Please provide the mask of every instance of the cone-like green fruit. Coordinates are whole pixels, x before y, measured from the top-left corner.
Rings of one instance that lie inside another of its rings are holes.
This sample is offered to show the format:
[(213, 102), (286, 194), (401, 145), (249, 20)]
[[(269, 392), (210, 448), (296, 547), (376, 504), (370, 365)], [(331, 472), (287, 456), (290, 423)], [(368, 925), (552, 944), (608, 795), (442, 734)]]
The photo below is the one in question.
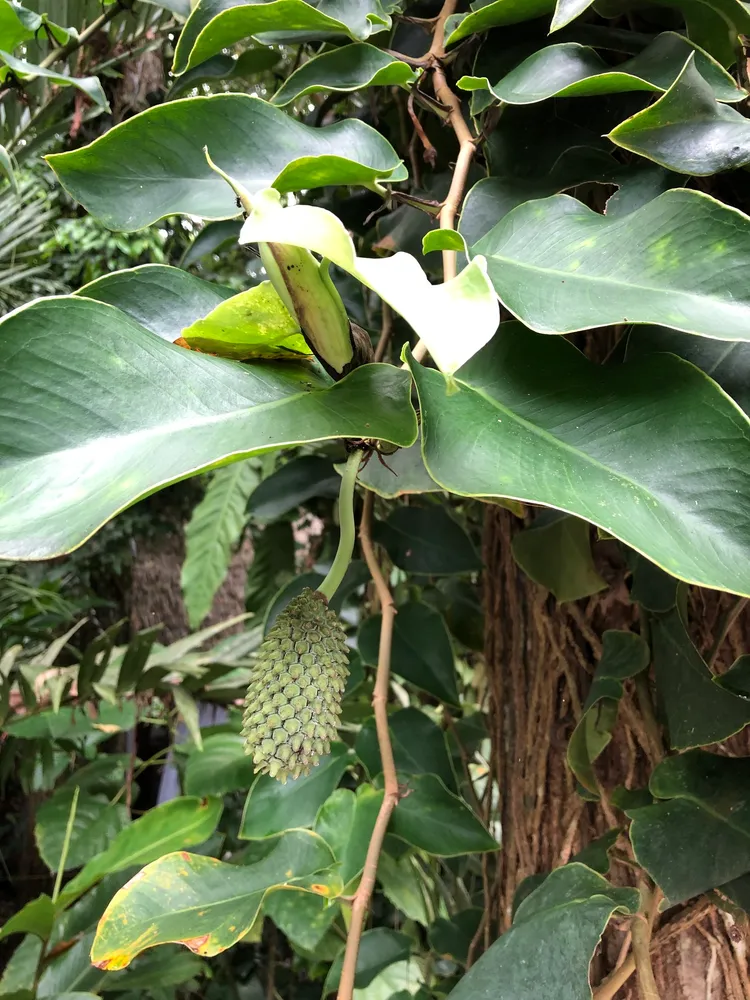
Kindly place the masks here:
[(260, 647), (246, 698), (242, 732), (245, 740), (245, 752), (253, 757), (256, 771), (268, 773), (282, 782), (309, 772), (330, 750), (330, 742), (335, 739), (343, 692), (348, 674), (348, 655), (344, 630), (337, 615), (329, 610), (324, 596), (307, 588), (295, 598), (279, 616)]

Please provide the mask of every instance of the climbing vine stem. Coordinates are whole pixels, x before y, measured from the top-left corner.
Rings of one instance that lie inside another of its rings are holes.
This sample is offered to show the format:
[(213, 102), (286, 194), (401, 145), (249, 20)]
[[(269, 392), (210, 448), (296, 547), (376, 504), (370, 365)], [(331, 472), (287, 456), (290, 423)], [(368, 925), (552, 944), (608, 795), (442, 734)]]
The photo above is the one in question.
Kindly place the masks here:
[(358, 953), (366, 916), (375, 884), (380, 853), (391, 815), (399, 800), (399, 790), (387, 717), (393, 627), (396, 610), (392, 595), (380, 567), (373, 545), (371, 531), (374, 495), (369, 491), (365, 497), (360, 527), (360, 540), (362, 551), (376, 590), (382, 613), (376, 678), (372, 702), (384, 780), (384, 795), (369, 844), (361, 880), (354, 898), (338, 993), (338, 1000), (352, 1000)]

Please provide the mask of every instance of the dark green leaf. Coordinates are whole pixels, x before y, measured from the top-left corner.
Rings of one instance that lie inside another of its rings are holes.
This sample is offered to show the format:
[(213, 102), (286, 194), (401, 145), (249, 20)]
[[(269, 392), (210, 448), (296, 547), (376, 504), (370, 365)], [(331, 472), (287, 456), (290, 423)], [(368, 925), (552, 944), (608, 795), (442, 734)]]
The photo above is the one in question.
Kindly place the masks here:
[(474, 5), (474, 12), (448, 22), (446, 26), (447, 45), (451, 46), (473, 34), (483, 32), (493, 27), (509, 25), (536, 18), (553, 10), (555, 0), (498, 0), (480, 5), (482, 0), (478, 0)]
[(242, 839), (253, 840), (272, 837), (292, 827), (305, 828), (313, 825), (319, 809), (334, 790), (351, 760), (349, 752), (343, 743), (333, 743), (330, 755), (322, 759), (309, 775), (290, 780), (283, 784), (265, 774), (259, 775), (252, 786), (246, 800), (239, 835)]
[[(389, 715), (389, 726), (397, 771), (409, 774), (436, 774), (451, 791), (456, 791), (456, 782), (443, 731), (423, 712), (415, 708), (404, 708)], [(362, 727), (355, 740), (355, 751), (371, 776), (382, 773), (382, 769), (374, 718), (370, 717)]]
[[(400, 607), (395, 620), (392, 649), (391, 664), (393, 672), (426, 692), (453, 705), (459, 704), (454, 665), (454, 657), (449, 636), (442, 618), (435, 610), (420, 602), (411, 602)], [(365, 621), (360, 628), (358, 638), (358, 647), (365, 664), (377, 665), (381, 617), (374, 616)]]
[(55, 917), (55, 908), (49, 896), (43, 894), (27, 903), (0, 928), (0, 940), (13, 934), (21, 933), (34, 935), (44, 940), (48, 939), (52, 929)]
[(184, 94), (201, 83), (222, 80), (232, 80), (240, 78), (248, 78), (270, 71), (283, 57), (279, 50), (265, 47), (247, 49), (237, 58), (228, 55), (218, 54), (209, 58), (192, 69), (182, 74), (172, 85), (167, 95), (167, 100), (172, 100)]
[(185, 775), (185, 791), (187, 795), (224, 795), (234, 791), (247, 789), (252, 785), (254, 778), (254, 769), (252, 758), (244, 753), (244, 741), (240, 735), (232, 733), (218, 733), (205, 738), (203, 742), (203, 750), (194, 750), (188, 758)]
[(241, 220), (229, 219), (208, 223), (201, 230), (185, 252), (180, 262), (180, 267), (186, 268), (197, 263), (208, 254), (217, 252), (226, 245), (236, 246), (242, 224)]
[(358, 481), (372, 491), (385, 498), (391, 499), (404, 495), (429, 492), (440, 492), (440, 487), (431, 479), (424, 466), (421, 451), (421, 442), (417, 441), (411, 447), (400, 449), (391, 455), (383, 456), (382, 462), (374, 454), (367, 464), (358, 474)]
[[(170, 214), (185, 213), (212, 219), (231, 218), (237, 214), (234, 194), (225, 181), (210, 169), (203, 151), (207, 146), (213, 161), (252, 193), (272, 185), (282, 192), (338, 184), (370, 184), (404, 179), (406, 174), (395, 151), (380, 134), (357, 119), (340, 122), (323, 129), (308, 127), (257, 97), (238, 93), (180, 100), (156, 106), (112, 128), (88, 146), (69, 152), (50, 155), (48, 159), (66, 190), (90, 212), (112, 229), (134, 231)], [(275, 0), (279, 3), (295, 3), (307, 7), (303, 0)], [(255, 6), (255, 10), (272, 6), (268, 3)], [(127, 175), (123, 177), (123, 165), (129, 164)]]
[(339, 865), (338, 871), (346, 887), (359, 876), (363, 868), (372, 833), (383, 798), (383, 792), (366, 783), (358, 786), (355, 793), (348, 789), (336, 789), (321, 807), (316, 818), (314, 829), (330, 846)]
[(722, 741), (737, 732), (750, 722), (750, 703), (716, 684), (710, 671), (690, 639), (677, 610), (672, 610), (669, 614), (653, 619), (651, 627), (654, 669), (659, 700), (666, 716), (670, 745), (675, 749), (683, 750)]
[(583, 708), (583, 714), (570, 739), (567, 752), (568, 765), (580, 783), (592, 793), (598, 794), (598, 784), (592, 765), (610, 742), (617, 717), (619, 702), (624, 691), (623, 682), (646, 669), (650, 661), (650, 651), (643, 639), (633, 632), (609, 630), (604, 632), (602, 654)]
[[(638, 553), (630, 550), (627, 554), (632, 573), (631, 601), (652, 612), (665, 612), (674, 608), (677, 602), (679, 582), (676, 578), (666, 573), (659, 567)], [(700, 339), (699, 343), (712, 344), (716, 342)]]
[(656, 798), (669, 800), (632, 810), (631, 838), (637, 859), (649, 872), (664, 892), (670, 904), (678, 903), (738, 877), (750, 871), (750, 804), (746, 795), (750, 777), (750, 759), (722, 757), (699, 749), (665, 759), (653, 772), (649, 788)]
[(340, 907), (322, 897), (312, 893), (288, 892), (272, 892), (264, 900), (263, 911), (286, 936), (294, 947), (314, 953), (330, 929), (331, 925), (340, 912)]
[(608, 66), (594, 49), (572, 42), (541, 48), (495, 82), (484, 77), (467, 76), (460, 79), (458, 85), (465, 90), (489, 89), (497, 100), (512, 104), (529, 104), (555, 97), (586, 96), (631, 91), (663, 92), (669, 89), (680, 76), (689, 57), (706, 80), (705, 87), (709, 95), (723, 101), (742, 101), (746, 95), (721, 65), (683, 36), (672, 32), (664, 32), (639, 54), (615, 67)]
[(552, 592), (559, 602), (574, 601), (598, 592), (607, 586), (595, 567), (591, 549), (589, 525), (580, 519), (568, 516), (546, 516), (538, 515), (532, 526), (523, 530), (514, 536), (512, 544), (514, 558), (527, 575)]
[[(501, 302), (532, 329), (548, 333), (565, 333), (613, 323), (657, 323), (718, 339), (748, 339), (750, 308), (747, 287), (741, 275), (750, 256), (750, 219), (701, 193), (677, 188), (666, 192), (642, 208), (619, 220), (599, 215), (572, 198), (562, 195), (518, 206), (473, 247), (472, 253), (486, 255), (490, 277)], [(709, 270), (705, 265), (706, 259), (715, 262)]]
[(505, 324), (490, 344), (458, 372), (449, 391), (445, 376), (412, 363), (421, 403), (426, 466), (432, 477), (447, 489), (463, 495), (512, 497), (581, 515), (629, 544), (677, 577), (710, 587), (750, 594), (750, 576), (747, 571), (750, 540), (744, 528), (744, 506), (750, 465), (750, 427), (745, 416), (702, 372), (666, 354), (625, 365), (597, 367), (561, 338), (537, 336), (515, 324)]
[(5, 51), (0, 50), (0, 80), (7, 79), (8, 71), (12, 71), (15, 78), (21, 81), (32, 80), (36, 78), (42, 78), (59, 87), (71, 86), (79, 90), (84, 94), (102, 111), (110, 110), (108, 100), (97, 76), (81, 77), (73, 77), (61, 72), (30, 63), (24, 59), (18, 58)]
[(198, 955), (211, 956), (224, 951), (242, 937), (253, 924), (266, 892), (288, 886), (329, 895), (337, 895), (341, 882), (328, 873), (333, 861), (330, 851), (321, 839), (310, 831), (290, 830), (277, 840), (265, 857), (251, 865), (230, 865), (212, 858), (180, 852), (168, 854), (149, 865), (115, 895), (100, 922), (91, 952), (91, 962), (102, 970), (124, 969), (143, 949), (167, 942), (182, 943)]
[[(364, 932), (360, 942), (354, 984), (356, 989), (365, 989), (374, 980), (376, 976), (391, 964), (408, 958), (411, 950), (410, 939), (405, 935), (384, 927), (379, 927)], [(324, 996), (337, 990), (342, 970), (343, 951), (331, 967), (325, 981), (323, 992)]]
[(725, 673), (714, 676), (714, 682), (734, 694), (746, 698), (750, 698), (750, 655), (744, 654), (738, 658)]
[(311, 59), (289, 76), (270, 101), (277, 106), (284, 106), (306, 94), (322, 91), (347, 92), (374, 85), (407, 87), (416, 80), (418, 74), (405, 63), (372, 45), (364, 43), (355, 43), (325, 53)]
[[(580, 864), (569, 864), (554, 871), (519, 905), (511, 930), (500, 937), (466, 974), (452, 993), (453, 1000), (533, 1000), (546, 996), (562, 1000), (582, 1000), (590, 995), (588, 975), (590, 961), (610, 916), (615, 912), (634, 913), (639, 905), (638, 891), (632, 889), (616, 888), (599, 875)], [(550, 961), (550, 948), (554, 951), (555, 961)]]
[(465, 965), (467, 961), (470, 947), (483, 916), (483, 910), (478, 908), (471, 908), (460, 912), (449, 918), (439, 918), (432, 923), (428, 929), (428, 941), (431, 949), (436, 952), (442, 957), (451, 959)]
[[(268, 608), (264, 622), (264, 634), (268, 633), (278, 616), (294, 597), (298, 596), (305, 588), (316, 589), (325, 577), (322, 573), (309, 572), (297, 575), (276, 594)], [(341, 583), (329, 603), (329, 607), (339, 613), (345, 601), (354, 591), (370, 580), (369, 572), (364, 562), (360, 560), (352, 560)]]
[(258, 520), (273, 520), (304, 503), (313, 497), (338, 497), (341, 479), (335, 470), (331, 461), (321, 456), (308, 455), (295, 458), (286, 463), (256, 486), (248, 500), (248, 513)]
[(609, 138), (618, 145), (672, 170), (695, 176), (706, 176), (726, 170), (735, 169), (750, 163), (750, 123), (737, 111), (718, 102), (710, 85), (699, 70), (697, 62), (691, 55), (680, 75), (669, 90), (656, 102), (620, 124), (609, 134)]
[(392, 816), (389, 828), (390, 833), (415, 847), (437, 856), (446, 857), (497, 850), (499, 846), (464, 801), (449, 791), (437, 776), (430, 774), (399, 776), (406, 794), (400, 800)]
[[(416, 435), (416, 421), (409, 399), (409, 375), (387, 366), (364, 366), (331, 388), (329, 380), (309, 365), (261, 363), (244, 365), (187, 351), (161, 340), (114, 308), (85, 299), (59, 298), (34, 303), (3, 319), (0, 349), (0, 394), (4, 400), (5, 433), (0, 432), (0, 483), (12, 498), (0, 503), (0, 552), (10, 558), (45, 558), (76, 547), (123, 507), (167, 484), (223, 462), (299, 439), (300, 428), (313, 439), (390, 435), (408, 446)], [(26, 383), (32, 369), (35, 373), (32, 397)], [(58, 380), (59, 365), (69, 371), (63, 383)], [(338, 401), (333, 410), (326, 403), (332, 394)]]
[(376, 540), (383, 544), (394, 563), (409, 573), (429, 575), (446, 575), (478, 571), (481, 567), (481, 563), (471, 541), (461, 525), (441, 505), (426, 507), (399, 506), (394, 508), (385, 522), (378, 523), (375, 533)]
[[(147, 663), (154, 644), (162, 631), (161, 625), (140, 631), (132, 638), (125, 651), (119, 669), (116, 690), (116, 694), (120, 695), (132, 692), (138, 683)], [(80, 693), (80, 671), (79, 673), (79, 695)]]

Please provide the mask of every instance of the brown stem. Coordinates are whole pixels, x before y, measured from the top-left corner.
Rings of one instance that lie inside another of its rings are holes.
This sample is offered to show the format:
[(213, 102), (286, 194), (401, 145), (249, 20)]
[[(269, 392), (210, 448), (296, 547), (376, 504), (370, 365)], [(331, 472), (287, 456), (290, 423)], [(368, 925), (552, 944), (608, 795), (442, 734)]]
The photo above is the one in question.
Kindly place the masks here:
[(389, 344), (392, 328), (392, 313), (388, 304), (382, 301), (382, 313), (380, 337), (375, 350), (373, 358), (373, 362), (382, 362)]
[[(669, 925), (664, 926), (658, 935), (652, 937), (653, 923), (658, 912), (658, 907), (662, 897), (659, 890), (652, 892), (648, 888), (648, 898), (645, 902), (646, 914), (641, 913), (636, 916), (631, 927), (632, 931), (633, 949), (625, 959), (593, 992), (593, 1000), (612, 1000), (621, 988), (636, 970), (638, 961), (640, 960), (639, 983), (642, 992), (643, 986), (640, 977), (640, 969), (647, 967), (651, 972), (651, 978), (653, 982), (653, 971), (650, 957), (660, 939), (666, 937)], [(644, 946), (643, 941), (636, 945), (637, 929), (638, 923), (648, 927), (645, 945), (645, 959), (643, 950)], [(659, 998), (654, 980), (653, 993), (642, 993), (642, 998)], [(645, 884), (645, 878), (640, 888), (643, 893)]]
[(338, 993), (338, 1000), (352, 1000), (359, 947), (368, 908), (375, 885), (379, 857), (391, 815), (398, 802), (399, 790), (388, 723), (387, 711), (393, 626), (396, 610), (393, 599), (376, 557), (371, 534), (374, 495), (369, 491), (365, 496), (359, 535), (362, 551), (378, 595), (382, 616), (377, 671), (372, 702), (384, 778), (384, 796), (370, 840), (360, 883), (354, 898)]
[(414, 109), (414, 105), (415, 95), (413, 90), (409, 96), (407, 103), (407, 110), (414, 129), (414, 133), (418, 138), (424, 147), (423, 156), (425, 162), (434, 167), (437, 159), (437, 151), (426, 134)]
[(635, 962), (641, 1000), (660, 1000), (658, 989), (655, 979), (651, 960), (650, 947), (654, 920), (657, 914), (661, 894), (658, 889), (653, 890), (646, 876), (642, 875), (639, 879), (639, 887), (641, 894), (642, 905), (632, 924), (632, 948)]

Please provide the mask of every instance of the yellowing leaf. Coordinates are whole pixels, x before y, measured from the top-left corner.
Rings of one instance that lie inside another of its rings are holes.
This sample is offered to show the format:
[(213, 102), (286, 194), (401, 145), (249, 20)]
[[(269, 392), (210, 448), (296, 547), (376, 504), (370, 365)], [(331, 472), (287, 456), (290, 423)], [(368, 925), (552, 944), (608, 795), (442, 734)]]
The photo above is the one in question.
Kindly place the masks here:
[(311, 357), (311, 353), (299, 329), (297, 322), (290, 314), (269, 281), (265, 281), (220, 303), (206, 316), (183, 329), (179, 344), (204, 353), (241, 361), (260, 359), (294, 359)]

